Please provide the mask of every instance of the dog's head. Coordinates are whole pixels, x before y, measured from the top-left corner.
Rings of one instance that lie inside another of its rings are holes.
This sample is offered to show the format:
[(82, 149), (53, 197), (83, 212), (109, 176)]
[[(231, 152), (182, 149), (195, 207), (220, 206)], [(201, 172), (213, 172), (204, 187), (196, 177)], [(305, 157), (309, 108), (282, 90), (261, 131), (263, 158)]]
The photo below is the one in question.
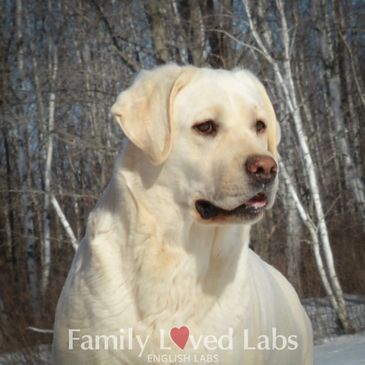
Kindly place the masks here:
[(278, 165), (276, 161), (276, 148), (280, 138), (280, 133), (272, 105), (262, 84), (250, 72), (243, 70), (224, 71), (186, 66), (166, 65), (151, 71), (143, 71), (130, 88), (120, 94), (112, 109), (112, 113), (130, 141), (142, 151), (145, 158), (150, 161), (148, 171), (141, 171), (141, 174), (150, 174), (153, 169), (159, 172), (155, 183), (162, 185), (171, 190), (173, 198), (178, 205), (187, 208), (194, 215), (194, 219), (204, 223), (245, 222), (252, 223), (262, 217), (264, 210), (272, 206), (276, 194)]

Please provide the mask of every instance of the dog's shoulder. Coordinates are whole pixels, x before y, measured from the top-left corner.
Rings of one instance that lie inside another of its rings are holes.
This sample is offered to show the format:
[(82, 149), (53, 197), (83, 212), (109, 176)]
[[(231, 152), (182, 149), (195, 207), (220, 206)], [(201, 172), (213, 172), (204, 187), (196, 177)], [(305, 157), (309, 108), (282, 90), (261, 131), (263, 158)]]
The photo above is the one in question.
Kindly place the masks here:
[(297, 321), (304, 323), (306, 328), (307, 316), (296, 292), (293, 286), (285, 277), (282, 273), (271, 265), (262, 260), (257, 254), (250, 250), (248, 263), (251, 286), (255, 288), (255, 291), (259, 301), (263, 301), (268, 303), (267, 307), (276, 307), (277, 313), (285, 319), (283, 322), (285, 323), (289, 317), (296, 318)]

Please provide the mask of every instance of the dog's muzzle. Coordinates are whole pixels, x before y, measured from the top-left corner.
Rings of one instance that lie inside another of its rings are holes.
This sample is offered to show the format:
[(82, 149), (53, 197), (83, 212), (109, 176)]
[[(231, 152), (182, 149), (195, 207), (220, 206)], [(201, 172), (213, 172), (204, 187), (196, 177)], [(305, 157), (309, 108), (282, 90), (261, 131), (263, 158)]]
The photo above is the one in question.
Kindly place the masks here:
[(260, 192), (253, 197), (246, 201), (242, 204), (231, 210), (227, 210), (217, 206), (210, 202), (206, 200), (201, 199), (196, 201), (195, 204), (196, 209), (202, 219), (207, 220), (219, 218), (232, 217), (242, 217), (246, 218), (251, 219), (255, 218), (260, 215), (268, 204), (268, 198), (265, 192)]

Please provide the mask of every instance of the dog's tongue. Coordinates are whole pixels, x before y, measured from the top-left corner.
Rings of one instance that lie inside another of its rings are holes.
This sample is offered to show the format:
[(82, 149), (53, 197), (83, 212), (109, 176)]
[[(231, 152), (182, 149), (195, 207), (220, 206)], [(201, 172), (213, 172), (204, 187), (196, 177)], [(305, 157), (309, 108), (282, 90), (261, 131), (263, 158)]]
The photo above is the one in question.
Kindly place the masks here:
[(267, 198), (265, 194), (264, 193), (260, 193), (256, 195), (255, 196), (244, 203), (247, 206), (252, 207), (258, 209), (258, 208), (262, 208), (267, 205)]

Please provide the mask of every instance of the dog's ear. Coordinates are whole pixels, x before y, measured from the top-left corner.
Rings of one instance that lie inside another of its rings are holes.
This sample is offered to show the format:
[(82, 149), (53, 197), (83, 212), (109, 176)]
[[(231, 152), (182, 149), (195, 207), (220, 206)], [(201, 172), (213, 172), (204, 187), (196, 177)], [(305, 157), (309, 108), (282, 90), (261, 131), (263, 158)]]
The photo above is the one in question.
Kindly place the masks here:
[(147, 154), (153, 164), (158, 165), (165, 161), (169, 154), (171, 148), (173, 104), (175, 98), (177, 94), (190, 80), (196, 69), (191, 66), (180, 67), (174, 64), (169, 64), (150, 71), (141, 71), (131, 87), (130, 87), (119, 95), (111, 110), (112, 114), (130, 141)]

